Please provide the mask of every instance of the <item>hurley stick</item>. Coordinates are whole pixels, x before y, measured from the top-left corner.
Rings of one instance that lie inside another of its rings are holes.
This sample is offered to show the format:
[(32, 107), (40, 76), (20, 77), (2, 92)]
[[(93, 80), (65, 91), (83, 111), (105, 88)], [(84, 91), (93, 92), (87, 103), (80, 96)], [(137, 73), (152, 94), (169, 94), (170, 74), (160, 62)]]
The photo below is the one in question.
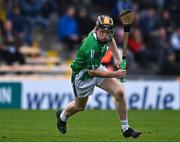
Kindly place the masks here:
[[(119, 16), (124, 28), (124, 32), (123, 47), (123, 52), (121, 64), (121, 70), (124, 70), (126, 67), (126, 57), (127, 49), (129, 34), (132, 24), (134, 20), (134, 13), (130, 10), (123, 10), (120, 14), (120, 16)], [(121, 83), (122, 82), (125, 82), (124, 78), (120, 78)]]

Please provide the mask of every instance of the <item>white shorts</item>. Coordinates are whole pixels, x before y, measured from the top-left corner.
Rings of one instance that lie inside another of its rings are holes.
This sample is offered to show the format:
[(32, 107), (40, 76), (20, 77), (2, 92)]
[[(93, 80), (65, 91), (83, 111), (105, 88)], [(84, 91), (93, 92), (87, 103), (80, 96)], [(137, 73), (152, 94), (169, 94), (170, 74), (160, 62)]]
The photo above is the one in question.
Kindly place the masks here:
[[(81, 98), (92, 95), (95, 87), (96, 86), (100, 85), (105, 79), (106, 78), (94, 77), (90, 78), (90, 79), (84, 81), (80, 80), (80, 79), (85, 71), (83, 70), (81, 71), (76, 75), (73, 83), (72, 84), (74, 93), (76, 97)], [(107, 69), (103, 66), (101, 65), (98, 69), (104, 70), (107, 71)]]

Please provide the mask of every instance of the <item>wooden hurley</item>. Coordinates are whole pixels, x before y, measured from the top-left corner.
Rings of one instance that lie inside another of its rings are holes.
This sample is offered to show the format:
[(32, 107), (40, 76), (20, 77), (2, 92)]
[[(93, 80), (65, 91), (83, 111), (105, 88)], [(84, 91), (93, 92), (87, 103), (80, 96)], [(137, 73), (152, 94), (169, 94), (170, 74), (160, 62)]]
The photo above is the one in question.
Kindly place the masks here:
[[(128, 9), (127, 10), (123, 10), (120, 14), (119, 17), (121, 22), (122, 22), (124, 28), (124, 32), (123, 47), (123, 54), (121, 64), (121, 68), (123, 71), (126, 67), (126, 62), (127, 48), (129, 36), (130, 30), (132, 25), (134, 21), (134, 16), (135, 18), (133, 11)], [(122, 82), (125, 82), (124, 78), (120, 78), (121, 83)]]

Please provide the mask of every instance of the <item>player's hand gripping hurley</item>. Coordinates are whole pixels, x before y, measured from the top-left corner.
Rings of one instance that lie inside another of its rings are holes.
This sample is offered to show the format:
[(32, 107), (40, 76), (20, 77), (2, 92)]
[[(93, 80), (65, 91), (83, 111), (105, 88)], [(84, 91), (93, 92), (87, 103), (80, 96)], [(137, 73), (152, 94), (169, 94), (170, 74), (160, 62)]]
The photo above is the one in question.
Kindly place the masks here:
[[(127, 9), (128, 10), (124, 10), (121, 12), (119, 17), (123, 25), (124, 29), (124, 33), (123, 46), (123, 54), (121, 64), (121, 70), (124, 70), (126, 67), (126, 56), (127, 46), (128, 42), (129, 34), (132, 24), (134, 20), (134, 14), (131, 10)], [(125, 82), (124, 78), (120, 78), (121, 83), (122, 82)]]

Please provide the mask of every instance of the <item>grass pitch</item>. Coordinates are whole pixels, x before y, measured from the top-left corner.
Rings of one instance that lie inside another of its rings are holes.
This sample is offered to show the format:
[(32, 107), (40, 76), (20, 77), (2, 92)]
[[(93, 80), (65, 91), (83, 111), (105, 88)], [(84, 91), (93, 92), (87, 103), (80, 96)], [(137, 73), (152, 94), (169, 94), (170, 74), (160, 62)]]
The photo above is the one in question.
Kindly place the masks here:
[(82, 142), (86, 141), (107, 142), (126, 141), (130, 142), (135, 141), (139, 142), (140, 141), (180, 141), (180, 116), (179, 111), (172, 111), (168, 110), (164, 111), (147, 111), (129, 110), (129, 119), (130, 125), (134, 128), (139, 130), (143, 132), (142, 136), (136, 139), (132, 138), (124, 138), (121, 133), (119, 122), (117, 117), (115, 111), (109, 110), (90, 110), (79, 113), (69, 119), (68, 124), (68, 130), (67, 134), (63, 135), (59, 134), (56, 128), (56, 122), (55, 111), (43, 111), (21, 110), (6, 110), (0, 109), (0, 142), (7, 141), (35, 141), (52, 142), (56, 141), (61, 142), (61, 141), (65, 142), (70, 141), (76, 142), (82, 141)]

